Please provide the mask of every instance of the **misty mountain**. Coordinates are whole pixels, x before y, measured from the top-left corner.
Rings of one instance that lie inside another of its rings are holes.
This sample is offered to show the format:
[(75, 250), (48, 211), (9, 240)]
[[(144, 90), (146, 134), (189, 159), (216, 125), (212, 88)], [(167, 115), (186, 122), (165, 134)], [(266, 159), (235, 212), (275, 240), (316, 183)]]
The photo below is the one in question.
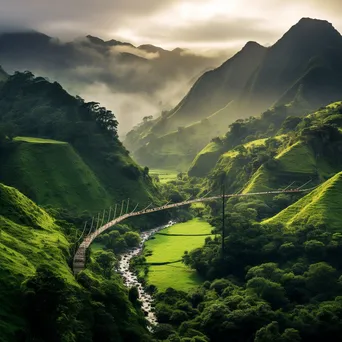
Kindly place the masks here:
[(241, 110), (242, 117), (260, 113), (276, 103), (292, 101), (301, 92), (306, 100), (314, 106), (328, 102), (333, 99), (338, 99), (341, 94), (342, 56), (342, 38), (339, 32), (335, 30), (331, 24), (326, 21), (304, 18), (294, 26), (275, 44), (268, 48), (262, 46), (254, 42), (247, 43), (243, 49), (218, 68), (206, 73), (197, 81), (189, 92), (183, 99), (169, 114), (169, 119), (175, 124), (170, 124), (171, 129), (183, 124), (188, 124), (206, 117), (227, 105), (231, 101), (237, 101)]
[[(139, 136), (133, 131), (129, 133), (126, 142), (129, 149), (133, 150), (138, 161), (148, 165), (153, 165), (153, 158), (158, 158), (158, 155), (167, 155), (162, 146), (180, 145), (185, 148), (177, 154), (185, 155), (188, 162), (196, 150), (200, 151), (212, 137), (226, 132), (230, 123), (239, 118), (246, 118), (252, 115), (258, 115), (273, 106), (289, 104), (310, 110), (340, 99), (342, 94), (342, 35), (327, 21), (303, 18), (272, 46), (267, 48), (262, 46), (255, 42), (248, 42), (243, 49), (216, 69), (207, 72), (198, 79), (190, 90), (175, 108), (153, 122), (149, 122), (146, 133), (139, 127)], [(182, 136), (190, 135), (198, 137), (195, 145), (189, 146), (189, 142), (182, 144)], [(209, 121), (201, 124), (205, 118)], [(146, 137), (143, 141), (139, 137)], [(173, 154), (177, 161), (174, 149)], [(167, 139), (168, 143), (163, 142)]]
[(189, 88), (189, 80), (210, 67), (217, 65), (220, 57), (208, 57), (196, 55), (178, 48), (170, 51), (151, 45), (142, 45), (136, 48), (132, 43), (124, 42), (113, 39), (105, 41), (100, 38), (89, 35), (69, 42), (64, 42), (39, 32), (31, 31), (4, 33), (0, 34), (0, 64), (8, 72), (29, 70), (39, 75), (46, 76), (51, 80), (60, 82), (69, 92), (99, 101), (115, 112), (120, 122), (121, 132), (127, 131), (145, 115), (159, 115), (162, 110), (172, 108), (181, 98)]

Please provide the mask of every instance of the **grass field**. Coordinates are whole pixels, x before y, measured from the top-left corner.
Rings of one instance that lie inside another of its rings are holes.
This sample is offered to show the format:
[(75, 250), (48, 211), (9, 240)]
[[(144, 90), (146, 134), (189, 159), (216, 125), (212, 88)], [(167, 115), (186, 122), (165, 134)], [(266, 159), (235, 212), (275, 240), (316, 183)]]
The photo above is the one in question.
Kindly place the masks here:
[(294, 228), (303, 225), (310, 225), (317, 226), (321, 224), (332, 230), (341, 231), (342, 211), (342, 198), (341, 194), (342, 190), (342, 172), (340, 172), (313, 191), (279, 213), (275, 216), (263, 222), (265, 224), (272, 224), (283, 223), (288, 228)]
[(63, 142), (45, 139), (25, 137), (20, 137), (15, 139), (17, 143), (14, 150), (0, 167), (0, 181), (15, 187), (27, 195), (40, 205), (48, 205), (61, 208), (72, 209), (78, 212), (85, 210), (100, 210), (110, 205), (111, 201), (109, 195), (93, 172), (71, 145)]
[(14, 140), (17, 141), (21, 141), (30, 143), (41, 144), (67, 144), (66, 142), (54, 140), (48, 139), (39, 138), (31, 137), (15, 137)]
[[(177, 224), (162, 231), (161, 234), (177, 234), (175, 235), (155, 235), (155, 239), (148, 240), (145, 245), (145, 252), (151, 251), (153, 254), (147, 257), (147, 263), (154, 263), (154, 265), (150, 265), (147, 283), (156, 285), (160, 291), (164, 290), (169, 287), (185, 291), (199, 284), (201, 281), (200, 277), (192, 270), (179, 261), (182, 257), (185, 251), (190, 251), (203, 245), (206, 236), (198, 236), (198, 234), (210, 234), (212, 227), (206, 222), (198, 219), (194, 219), (185, 223)], [(159, 265), (155, 265), (155, 263), (166, 263), (167, 261), (170, 264)]]
[(174, 170), (153, 169), (152, 168), (149, 172), (149, 173), (151, 176), (158, 176), (161, 183), (166, 183), (170, 181), (175, 180), (177, 177), (178, 172)]

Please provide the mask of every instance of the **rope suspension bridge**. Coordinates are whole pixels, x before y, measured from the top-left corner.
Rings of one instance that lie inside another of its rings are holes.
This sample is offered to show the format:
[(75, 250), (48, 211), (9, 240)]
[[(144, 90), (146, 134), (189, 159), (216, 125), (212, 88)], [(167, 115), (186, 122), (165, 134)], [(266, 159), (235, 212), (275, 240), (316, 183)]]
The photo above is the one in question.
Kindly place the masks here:
[[(177, 203), (171, 203), (169, 202), (159, 207), (151, 208), (152, 203), (140, 211), (136, 211), (138, 204), (135, 206), (134, 210), (128, 213), (129, 205), (129, 200), (128, 198), (126, 208), (124, 208), (124, 201), (122, 201), (120, 211), (120, 212), (116, 218), (118, 206), (117, 204), (114, 209), (110, 208), (105, 224), (106, 209), (102, 215), (102, 220), (100, 212), (97, 216), (96, 224), (94, 224), (94, 216), (91, 221), (91, 225), (87, 234), (80, 244), (74, 256), (73, 263), (73, 270), (75, 275), (85, 268), (86, 258), (86, 251), (93, 241), (103, 232), (128, 218), (148, 214), (154, 212), (175, 208), (195, 203), (203, 202), (207, 202), (234, 197), (258, 196), (263, 195), (273, 195), (287, 193), (303, 193), (312, 191), (315, 187), (304, 189), (302, 188), (310, 182), (310, 181), (295, 189), (289, 189), (293, 183), (284, 189), (275, 190), (273, 191), (261, 192), (245, 193), (223, 194), (210, 197), (203, 197), (195, 199), (190, 199)], [(80, 242), (85, 233), (87, 226), (87, 222), (86, 222), (82, 233), (78, 240)]]

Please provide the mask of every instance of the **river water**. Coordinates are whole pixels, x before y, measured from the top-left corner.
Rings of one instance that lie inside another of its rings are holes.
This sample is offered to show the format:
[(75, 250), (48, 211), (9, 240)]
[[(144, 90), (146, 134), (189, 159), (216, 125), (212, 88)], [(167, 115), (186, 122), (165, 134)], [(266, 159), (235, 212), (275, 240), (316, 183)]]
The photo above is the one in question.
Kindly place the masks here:
[(120, 259), (118, 265), (117, 271), (122, 275), (125, 285), (129, 288), (136, 286), (138, 289), (139, 294), (139, 298), (142, 303), (142, 308), (146, 315), (148, 321), (153, 328), (157, 323), (156, 317), (153, 311), (152, 306), (153, 300), (152, 296), (145, 291), (143, 286), (138, 280), (136, 275), (129, 268), (130, 264), (130, 260), (135, 256), (139, 255), (142, 251), (145, 243), (148, 239), (156, 233), (168, 227), (169, 227), (176, 223), (171, 221), (166, 225), (162, 226), (140, 233), (141, 241), (140, 246), (131, 249), (120, 255)]

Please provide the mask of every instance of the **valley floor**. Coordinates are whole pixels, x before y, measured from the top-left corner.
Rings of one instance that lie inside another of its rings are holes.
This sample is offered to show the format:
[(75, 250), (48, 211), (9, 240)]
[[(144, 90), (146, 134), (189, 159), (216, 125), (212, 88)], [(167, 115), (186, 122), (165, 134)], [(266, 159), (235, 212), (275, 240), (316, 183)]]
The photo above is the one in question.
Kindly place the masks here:
[(181, 262), (182, 257), (185, 251), (189, 251), (203, 246), (206, 237), (211, 235), (212, 226), (208, 223), (197, 218), (190, 221), (172, 226), (155, 235), (155, 238), (146, 242), (145, 247), (145, 255), (153, 254), (146, 257), (146, 261), (150, 264), (147, 282), (156, 286), (159, 291), (163, 291), (170, 287), (179, 290), (187, 291), (191, 288), (201, 284), (201, 279), (195, 271), (189, 268)]
[(175, 180), (177, 177), (178, 172), (175, 170), (157, 169), (151, 169), (149, 173), (152, 176), (158, 176), (159, 179), (161, 183), (166, 183), (170, 181)]

